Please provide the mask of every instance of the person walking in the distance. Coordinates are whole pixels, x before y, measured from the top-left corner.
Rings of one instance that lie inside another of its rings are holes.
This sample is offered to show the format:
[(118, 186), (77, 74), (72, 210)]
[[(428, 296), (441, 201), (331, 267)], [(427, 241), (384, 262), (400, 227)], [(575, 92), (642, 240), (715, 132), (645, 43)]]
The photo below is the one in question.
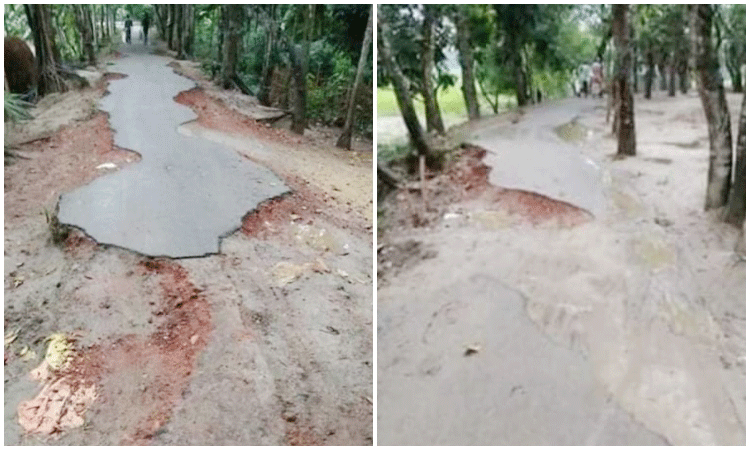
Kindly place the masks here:
[(148, 12), (145, 12), (142, 20), (141, 21), (142, 28), (143, 32), (144, 44), (147, 45), (148, 43), (148, 32), (150, 24), (150, 17)]
[(131, 30), (133, 23), (129, 15), (128, 15), (125, 22), (125, 31), (126, 43), (130, 44), (131, 42)]

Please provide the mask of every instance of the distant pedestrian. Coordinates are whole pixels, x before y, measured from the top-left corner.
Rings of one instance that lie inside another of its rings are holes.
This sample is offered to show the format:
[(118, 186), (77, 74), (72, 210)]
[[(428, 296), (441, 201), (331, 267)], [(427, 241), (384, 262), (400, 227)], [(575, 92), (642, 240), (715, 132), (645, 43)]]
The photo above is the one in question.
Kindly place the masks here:
[(129, 15), (128, 15), (125, 22), (126, 42), (126, 43), (130, 44), (131, 42), (131, 30), (133, 23)]
[(150, 24), (150, 17), (148, 12), (145, 12), (142, 20), (141, 21), (143, 32), (144, 40), (144, 44), (148, 45), (148, 32)]
[(603, 95), (603, 73), (602, 66), (601, 62), (597, 59), (592, 66), (591, 87), (593, 96), (602, 97)]

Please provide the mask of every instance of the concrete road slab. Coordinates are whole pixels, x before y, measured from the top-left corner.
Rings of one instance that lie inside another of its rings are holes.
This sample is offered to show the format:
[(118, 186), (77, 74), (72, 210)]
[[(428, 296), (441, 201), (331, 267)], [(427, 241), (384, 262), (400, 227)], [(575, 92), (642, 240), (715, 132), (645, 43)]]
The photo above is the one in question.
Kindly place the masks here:
[(584, 156), (576, 146), (562, 141), (554, 133), (554, 128), (573, 120), (583, 108), (592, 106), (577, 99), (568, 99), (531, 111), (516, 124), (491, 127), (479, 131), (469, 142), (488, 150), (484, 162), (493, 169), (489, 173), (489, 182), (500, 187), (535, 192), (556, 200), (563, 201), (586, 210), (595, 216), (601, 215), (608, 207), (599, 167), (592, 161)]
[(204, 139), (178, 134), (177, 127), (197, 117), (190, 108), (176, 103), (173, 99), (179, 92), (193, 88), (195, 84), (190, 80), (175, 74), (168, 64), (169, 58), (149, 54), (147, 48), (139, 43), (124, 47), (124, 57), (110, 67), (108, 71), (125, 74), (126, 78), (109, 82), (109, 94), (101, 100), (100, 108), (108, 113), (117, 146), (138, 152), (143, 157), (139, 163), (98, 179), (61, 197), (59, 205), (59, 219), (61, 223), (78, 227), (100, 243), (120, 246), (149, 256), (188, 257), (201, 256), (219, 252), (220, 238), (239, 228), (243, 216), (264, 201), (290, 191), (283, 182), (267, 168), (242, 158), (233, 150)]
[[(463, 281), (413, 290), (414, 296), (391, 298), (387, 288), (379, 291), (378, 308), (378, 444), (383, 445), (665, 445), (666, 441), (637, 422), (617, 405), (597, 383), (584, 356), (572, 349), (555, 343), (532, 323), (524, 312), (524, 298), (487, 275), (475, 275)], [(468, 348), (476, 349), (476, 353), (466, 354)]]

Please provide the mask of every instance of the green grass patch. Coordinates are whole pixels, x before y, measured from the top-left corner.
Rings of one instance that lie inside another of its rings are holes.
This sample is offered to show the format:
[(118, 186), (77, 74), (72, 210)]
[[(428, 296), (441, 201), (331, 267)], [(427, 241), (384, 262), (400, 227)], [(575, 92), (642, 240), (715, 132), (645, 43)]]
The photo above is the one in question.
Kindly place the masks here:
[(392, 88), (383, 88), (377, 87), (377, 114), (380, 116), (392, 116), (400, 114), (395, 95)]
[[(466, 116), (466, 109), (463, 94), (459, 85), (454, 85), (438, 92), (438, 102), (443, 116)], [(377, 112), (378, 116), (393, 116), (400, 115), (395, 95), (391, 87), (377, 88)], [(500, 98), (500, 112), (504, 111), (516, 104), (513, 95), (507, 95)], [(483, 115), (492, 115), (493, 111), (487, 102), (480, 96), (479, 100), (480, 104), (480, 113)], [(414, 99), (415, 109), (420, 116), (424, 117), (424, 104), (420, 95)]]

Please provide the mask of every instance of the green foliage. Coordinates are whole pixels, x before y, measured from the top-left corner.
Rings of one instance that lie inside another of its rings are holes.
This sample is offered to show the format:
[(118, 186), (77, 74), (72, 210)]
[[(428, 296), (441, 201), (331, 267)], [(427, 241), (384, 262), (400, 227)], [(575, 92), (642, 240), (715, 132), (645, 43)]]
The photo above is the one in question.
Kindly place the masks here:
[(500, 98), (504, 95), (510, 95), (515, 91), (515, 86), (511, 67), (503, 62), (498, 53), (493, 46), (486, 46), (477, 56), (477, 63), (475, 67), (475, 75), (479, 87), (479, 91), (484, 99), (490, 106), (495, 114), (499, 113), (500, 105)]
[[(326, 124), (344, 121), (349, 93), (354, 81), (370, 5), (315, 5), (313, 22), (309, 30), (305, 28), (308, 5), (279, 5), (250, 5), (246, 7), (247, 17), (241, 39), (241, 48), (237, 66), (238, 75), (253, 93), (258, 93), (262, 79), (269, 34), (270, 18), (275, 22), (277, 39), (271, 49), (271, 66), (280, 69), (279, 73), (288, 73), (291, 69), (285, 41), (298, 45), (309, 33), (310, 43), (307, 82), (307, 116), (311, 121)], [(217, 5), (196, 5), (195, 13), (196, 19), (194, 53), (205, 72), (213, 76), (219, 72), (221, 32), (220, 28), (221, 10)], [(358, 95), (355, 129), (362, 131), (372, 131), (372, 90), (362, 87)], [(372, 66), (368, 63), (363, 74), (363, 85), (372, 85)], [(276, 84), (284, 80), (275, 79)]]
[(147, 12), (152, 19), (154, 16), (153, 8), (151, 5), (137, 4), (127, 4), (129, 5), (124, 5), (125, 15), (129, 15), (132, 20), (140, 21)]
[[(397, 63), (404, 74), (409, 80), (411, 94), (415, 96), (421, 92), (422, 80), (421, 61), (422, 22), (423, 15), (422, 11), (423, 5), (378, 5), (378, 12), (386, 17), (393, 34), (389, 38)], [(438, 20), (449, 11), (445, 5), (434, 5), (430, 5), (438, 19), (436, 29), (434, 61), (437, 73), (433, 83), (437, 88), (444, 89), (454, 83), (456, 78), (447, 76), (446, 57), (445, 50), (452, 43), (453, 35), (453, 30), (446, 21)], [(381, 63), (378, 67), (378, 87), (384, 87), (390, 85), (390, 80), (385, 69), (385, 65)]]
[(736, 88), (741, 88), (742, 84), (742, 73), (741, 69), (746, 60), (746, 4), (734, 4), (732, 5), (723, 5), (719, 7), (719, 11), (718, 18), (724, 30), (724, 38), (721, 46), (722, 50), (720, 53)]
[(220, 5), (195, 5), (195, 20), (193, 53), (195, 57), (204, 64), (206, 73), (212, 74), (218, 70), (218, 63), (216, 60), (218, 41), (218, 30), (217, 26), (220, 12), (218, 6)]
[(21, 94), (16, 94), (8, 92), (5, 92), (4, 99), (4, 120), (14, 122), (31, 119), (32, 117), (29, 112), (29, 108), (33, 105), (21, 99)]
[[(356, 72), (356, 68), (350, 59), (348, 54), (342, 50), (338, 50), (329, 45), (318, 42), (318, 46), (313, 46), (316, 51), (311, 48), (310, 63), (310, 69), (308, 75), (308, 106), (309, 118), (327, 124), (342, 118), (347, 106), (348, 95)], [(359, 124), (359, 129), (363, 128), (363, 124)]]
[(20, 37), (25, 40), (32, 40), (31, 32), (23, 6), (19, 4), (4, 4), (4, 29), (6, 37), (9, 36), (15, 36)]

